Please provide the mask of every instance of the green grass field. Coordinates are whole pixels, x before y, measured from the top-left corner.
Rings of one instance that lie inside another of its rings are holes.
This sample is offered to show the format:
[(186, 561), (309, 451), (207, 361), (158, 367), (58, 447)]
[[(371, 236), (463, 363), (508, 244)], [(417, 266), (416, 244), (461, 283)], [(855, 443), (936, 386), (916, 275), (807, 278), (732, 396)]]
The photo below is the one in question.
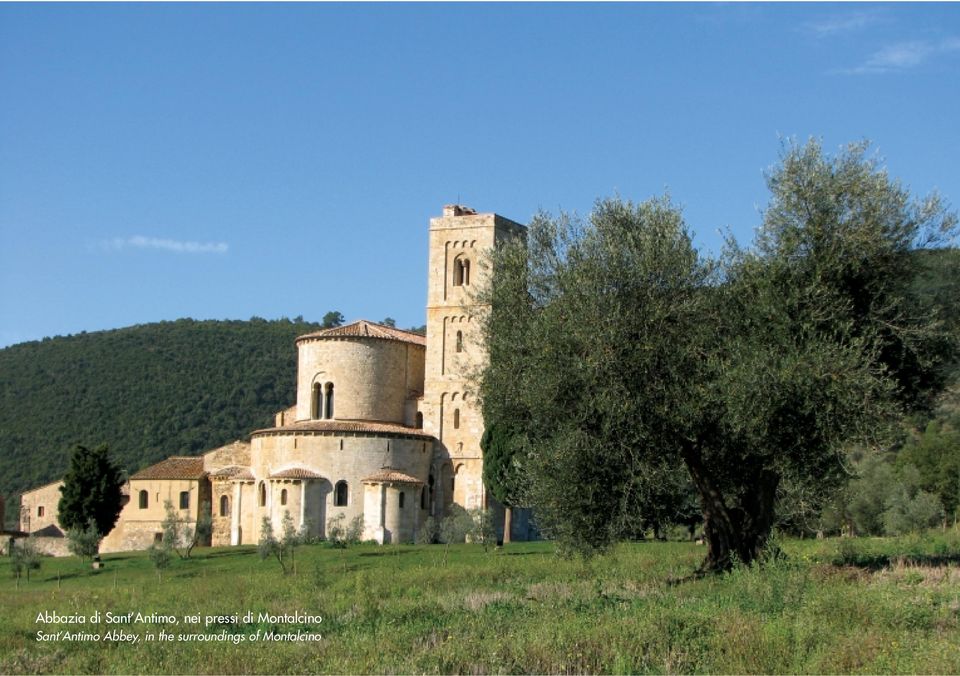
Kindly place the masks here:
[[(762, 569), (738, 569), (729, 575), (682, 581), (703, 557), (703, 547), (685, 543), (630, 543), (591, 561), (557, 558), (550, 543), (523, 543), (485, 552), (481, 546), (358, 546), (342, 551), (318, 544), (297, 549), (296, 574), (282, 575), (276, 560), (260, 561), (253, 547), (197, 550), (191, 560), (174, 562), (159, 581), (150, 561), (142, 554), (107, 555), (100, 573), (75, 559), (48, 559), (18, 591), (7, 560), (0, 564), (0, 673), (301, 673), (676, 672), (779, 673), (789, 672), (960, 673), (960, 537), (937, 535), (920, 540), (788, 541), (783, 544), (787, 557)], [(96, 624), (70, 625), (68, 629), (102, 634), (114, 627), (141, 637), (141, 642), (37, 641), (37, 632), (54, 633), (68, 627), (36, 622), (39, 611), (81, 615), (136, 612), (177, 616), (300, 613), (323, 616), (320, 623), (235, 622), (227, 625)], [(142, 641), (147, 632), (222, 635), (230, 641)], [(322, 633), (321, 640), (305, 642), (264, 641), (264, 633)]]

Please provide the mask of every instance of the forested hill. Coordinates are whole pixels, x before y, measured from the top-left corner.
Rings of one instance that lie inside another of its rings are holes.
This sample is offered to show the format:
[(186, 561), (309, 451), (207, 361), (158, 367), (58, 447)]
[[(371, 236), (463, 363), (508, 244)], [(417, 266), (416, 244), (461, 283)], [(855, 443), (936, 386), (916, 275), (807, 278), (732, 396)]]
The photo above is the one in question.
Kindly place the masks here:
[(193, 455), (248, 435), (251, 430), (272, 424), (273, 413), (294, 403), (296, 374), (296, 336), (320, 329), (322, 325), (300, 321), (197, 321), (185, 319), (23, 343), (0, 350), (0, 492), (14, 511), (11, 495), (61, 477), (67, 466), (70, 450), (78, 443), (89, 445), (107, 444), (125, 469), (131, 472), (174, 454)]

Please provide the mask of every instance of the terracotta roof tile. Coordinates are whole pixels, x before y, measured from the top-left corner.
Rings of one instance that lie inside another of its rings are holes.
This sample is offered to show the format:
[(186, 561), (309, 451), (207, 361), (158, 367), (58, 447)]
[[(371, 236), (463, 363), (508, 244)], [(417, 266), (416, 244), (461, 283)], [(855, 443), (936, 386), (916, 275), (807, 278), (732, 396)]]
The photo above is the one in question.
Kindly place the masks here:
[(255, 431), (251, 434), (287, 432), (325, 432), (336, 433), (340, 432), (367, 433), (381, 433), (417, 437), (427, 439), (433, 439), (431, 435), (418, 428), (410, 427), (394, 423), (354, 421), (318, 420), (301, 421), (280, 427), (268, 428)]
[(316, 339), (351, 337), (361, 337), (374, 338), (407, 342), (422, 346), (426, 346), (426, 339), (423, 335), (375, 323), (365, 320), (360, 320), (349, 324), (299, 336), (296, 341)]
[(395, 483), (418, 484), (424, 484), (421, 480), (392, 468), (385, 467), (378, 472), (361, 480), (364, 483)]
[(178, 457), (174, 456), (143, 469), (131, 476), (129, 480), (177, 479), (188, 480), (197, 480), (203, 477), (206, 473), (204, 469), (202, 457)]
[(237, 466), (228, 466), (215, 470), (210, 473), (211, 478), (216, 479), (253, 479), (254, 477), (248, 468)]
[(319, 474), (305, 468), (290, 468), (273, 473), (268, 477), (271, 479), (314, 479), (323, 478)]

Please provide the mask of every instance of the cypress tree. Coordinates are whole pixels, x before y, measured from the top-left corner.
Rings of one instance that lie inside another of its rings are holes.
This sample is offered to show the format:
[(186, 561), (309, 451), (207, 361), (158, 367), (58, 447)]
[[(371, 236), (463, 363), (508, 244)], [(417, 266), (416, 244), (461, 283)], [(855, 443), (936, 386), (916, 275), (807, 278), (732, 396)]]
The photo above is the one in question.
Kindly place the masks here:
[(118, 519), (122, 506), (121, 486), (123, 479), (120, 467), (111, 459), (107, 445), (102, 445), (93, 450), (79, 444), (72, 455), (69, 468), (61, 488), (62, 495), (58, 505), (59, 523), (66, 529), (84, 529), (91, 520), (96, 524), (97, 530), (101, 537), (109, 533)]

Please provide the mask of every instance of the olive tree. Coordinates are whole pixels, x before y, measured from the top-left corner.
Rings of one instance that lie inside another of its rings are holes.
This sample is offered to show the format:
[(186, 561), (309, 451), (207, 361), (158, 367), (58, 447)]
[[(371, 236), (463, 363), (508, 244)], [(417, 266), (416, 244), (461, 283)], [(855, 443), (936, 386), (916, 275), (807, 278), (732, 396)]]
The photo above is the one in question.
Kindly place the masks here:
[(678, 209), (665, 197), (635, 205), (618, 199), (599, 201), (588, 220), (540, 215), (532, 222), (527, 239), (504, 244), (492, 254), (493, 282), (483, 299), (491, 308), (483, 323), (491, 359), (479, 382), (485, 421), (519, 431), (529, 500), (538, 510), (544, 530), (564, 546), (586, 552), (600, 550), (632, 530), (654, 510), (682, 466), (698, 494), (708, 548), (703, 570), (726, 570), (738, 559), (749, 563), (761, 557), (776, 519), (778, 498), (788, 489), (824, 496), (846, 479), (845, 451), (854, 441), (870, 447), (883, 441), (879, 434), (904, 406), (919, 405), (936, 382), (936, 364), (950, 352), (934, 320), (913, 305), (908, 290), (915, 271), (913, 249), (951, 236), (957, 220), (934, 198), (917, 203), (856, 145), (831, 158), (814, 143), (788, 146), (767, 179), (773, 194), (755, 245), (741, 249), (732, 243), (716, 261), (699, 255)]

